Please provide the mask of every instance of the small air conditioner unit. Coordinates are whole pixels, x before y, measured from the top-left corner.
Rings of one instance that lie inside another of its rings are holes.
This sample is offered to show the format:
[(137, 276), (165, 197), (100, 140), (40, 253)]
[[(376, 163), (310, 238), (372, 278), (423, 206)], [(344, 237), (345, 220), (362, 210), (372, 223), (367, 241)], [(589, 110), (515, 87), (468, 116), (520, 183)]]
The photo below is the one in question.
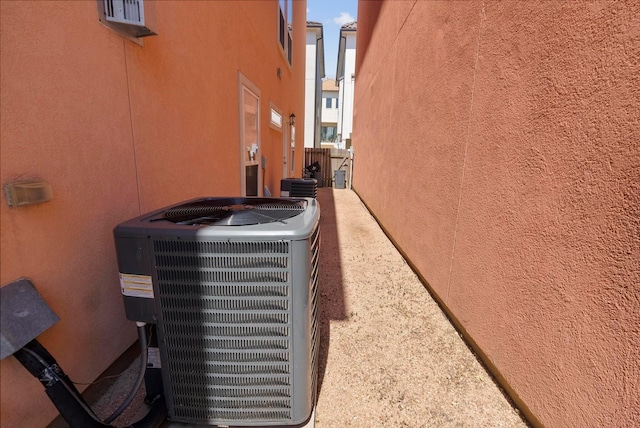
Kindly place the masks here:
[(317, 180), (312, 178), (286, 178), (281, 180), (281, 190), (280, 197), (304, 197), (317, 198)]
[(157, 28), (155, 16), (155, 6), (153, 1), (135, 0), (98, 0), (98, 7), (100, 19), (109, 27), (121, 33), (134, 38), (156, 35), (155, 29)]
[(144, 11), (143, 2), (139, 0), (104, 0), (105, 14), (107, 20), (124, 24), (135, 25), (144, 25), (145, 20), (144, 17)]
[(169, 420), (188, 424), (227, 426), (301, 425), (309, 420), (315, 405), (319, 345), (318, 312), (319, 205), (313, 198), (200, 198), (161, 209), (120, 224), (113, 230), (126, 314), (130, 320), (155, 324), (164, 390)]

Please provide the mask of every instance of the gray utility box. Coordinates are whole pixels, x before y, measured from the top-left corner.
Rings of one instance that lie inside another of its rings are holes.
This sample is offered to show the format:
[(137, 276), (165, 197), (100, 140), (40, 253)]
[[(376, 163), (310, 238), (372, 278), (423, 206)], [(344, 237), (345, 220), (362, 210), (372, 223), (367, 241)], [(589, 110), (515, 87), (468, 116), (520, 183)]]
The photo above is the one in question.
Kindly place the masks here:
[(158, 334), (158, 348), (149, 351), (159, 354), (169, 421), (198, 425), (237, 426), (300, 425), (309, 419), (315, 404), (319, 346), (318, 307), (319, 208), (314, 198), (200, 198), (155, 211), (119, 225), (113, 230), (126, 314), (130, 320), (154, 323)]
[(334, 173), (334, 187), (337, 189), (345, 189), (346, 187), (346, 171), (344, 170), (335, 170)]

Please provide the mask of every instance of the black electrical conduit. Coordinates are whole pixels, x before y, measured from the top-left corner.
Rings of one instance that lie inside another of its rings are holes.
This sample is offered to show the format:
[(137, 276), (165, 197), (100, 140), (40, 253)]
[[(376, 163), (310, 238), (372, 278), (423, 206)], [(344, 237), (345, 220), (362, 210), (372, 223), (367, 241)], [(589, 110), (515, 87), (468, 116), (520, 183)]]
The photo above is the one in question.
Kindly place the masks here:
[[(103, 422), (95, 415), (68, 377), (59, 366), (51, 354), (35, 339), (30, 342), (14, 354), (15, 358), (35, 377), (43, 384), (45, 391), (62, 416), (71, 428), (114, 428), (110, 424), (131, 402), (143, 381), (147, 363), (147, 341), (145, 325), (141, 322), (138, 326), (138, 333), (141, 350), (141, 369), (133, 389), (118, 409)], [(158, 426), (161, 421), (166, 417), (166, 409), (163, 397), (159, 395), (150, 399), (151, 409), (143, 419), (132, 424), (127, 428), (145, 428)]]
[(138, 321), (137, 326), (141, 356), (141, 361), (140, 370), (133, 388), (122, 404), (103, 422), (109, 424), (119, 416), (130, 404), (143, 382), (148, 360), (147, 343), (147, 337), (145, 328), (146, 324)]

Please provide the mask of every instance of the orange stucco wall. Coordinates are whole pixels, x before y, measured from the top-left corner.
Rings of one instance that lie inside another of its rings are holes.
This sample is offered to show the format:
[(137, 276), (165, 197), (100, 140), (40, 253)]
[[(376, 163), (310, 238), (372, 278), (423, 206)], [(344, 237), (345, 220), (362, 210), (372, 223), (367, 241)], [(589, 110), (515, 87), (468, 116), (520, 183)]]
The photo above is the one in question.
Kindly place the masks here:
[[(140, 47), (99, 23), (96, 1), (0, 1), (1, 49), (1, 169), (1, 184), (24, 179), (40, 179), (51, 183), (55, 197), (49, 202), (31, 207), (9, 208), (4, 197), (0, 206), (1, 234), (1, 284), (5, 284), (23, 276), (30, 277), (45, 300), (62, 320), (39, 338), (74, 381), (90, 382), (135, 341), (135, 325), (124, 318), (111, 231), (116, 224), (144, 212), (195, 196), (240, 194), (240, 170), (238, 104), (238, 72), (242, 73), (261, 91), (261, 116), (262, 154), (268, 158), (265, 183), (276, 195), (282, 173), (282, 134), (269, 128), (270, 101), (286, 116), (294, 112), (300, 124), (304, 122), (304, 57), (306, 1), (293, 1), (293, 67), (288, 66), (277, 41), (277, 1), (162, 1), (155, 4), (158, 36), (148, 37)], [(1, 361), (1, 427), (42, 427), (58, 415), (38, 382), (11, 357)], [(300, 170), (303, 157), (303, 132), (297, 132), (296, 163)]]
[(640, 147), (640, 4), (636, 2), (511, 2), (359, 1), (355, 110), (353, 145), (355, 149), (354, 187), (432, 290), (533, 423), (548, 426), (640, 426)]

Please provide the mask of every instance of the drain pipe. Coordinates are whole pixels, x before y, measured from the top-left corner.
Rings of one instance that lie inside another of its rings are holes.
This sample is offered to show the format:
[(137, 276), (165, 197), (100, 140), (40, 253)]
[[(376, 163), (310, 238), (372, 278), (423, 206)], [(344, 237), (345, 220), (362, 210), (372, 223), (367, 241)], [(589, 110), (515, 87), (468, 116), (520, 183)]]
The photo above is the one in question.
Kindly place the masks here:
[[(2, 341), (0, 348), (0, 359), (5, 359), (13, 355), (43, 386), (47, 395), (71, 428), (114, 428), (110, 424), (130, 403), (145, 377), (147, 361), (147, 339), (145, 323), (137, 323), (141, 349), (141, 369), (133, 390), (122, 405), (104, 423), (96, 416), (69, 378), (46, 348), (37, 341), (36, 337), (56, 323), (60, 319), (39, 295), (30, 280), (25, 277), (0, 287), (0, 334)], [(157, 391), (152, 395), (148, 389), (146, 402), (152, 407), (145, 417), (127, 428), (158, 428), (166, 416), (166, 405), (159, 389), (155, 387)]]
[(349, 166), (350, 170), (349, 179), (349, 187), (350, 191), (352, 189), (353, 173), (354, 152), (354, 149), (352, 145), (348, 150), (349, 151), (350, 161)]
[(134, 386), (129, 394), (123, 402), (104, 422), (108, 424), (114, 420), (129, 406), (143, 382), (148, 360), (147, 345), (147, 339), (145, 327), (147, 323), (143, 322), (136, 322), (140, 346), (141, 358), (140, 370)]

